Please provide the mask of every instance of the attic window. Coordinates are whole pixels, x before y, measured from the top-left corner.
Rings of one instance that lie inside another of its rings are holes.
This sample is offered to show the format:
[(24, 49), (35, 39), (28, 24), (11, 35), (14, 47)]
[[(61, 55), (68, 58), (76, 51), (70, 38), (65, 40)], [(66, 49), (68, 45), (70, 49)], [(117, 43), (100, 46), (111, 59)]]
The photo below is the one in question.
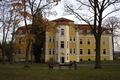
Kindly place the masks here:
[(19, 34), (22, 34), (22, 30), (19, 30)]

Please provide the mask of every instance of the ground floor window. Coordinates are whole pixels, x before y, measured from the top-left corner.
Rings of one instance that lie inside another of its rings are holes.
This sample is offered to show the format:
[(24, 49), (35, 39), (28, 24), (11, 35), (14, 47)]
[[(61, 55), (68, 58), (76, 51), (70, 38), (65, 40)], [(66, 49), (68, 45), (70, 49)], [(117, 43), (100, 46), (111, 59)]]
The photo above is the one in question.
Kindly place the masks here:
[(106, 55), (106, 49), (103, 49), (103, 55)]
[(83, 49), (80, 49), (80, 55), (83, 55)]
[(88, 55), (90, 55), (91, 54), (91, 50), (89, 48), (88, 50)]
[(51, 55), (51, 49), (49, 49), (49, 55)]
[(19, 56), (21, 53), (21, 49), (19, 49), (18, 52)]

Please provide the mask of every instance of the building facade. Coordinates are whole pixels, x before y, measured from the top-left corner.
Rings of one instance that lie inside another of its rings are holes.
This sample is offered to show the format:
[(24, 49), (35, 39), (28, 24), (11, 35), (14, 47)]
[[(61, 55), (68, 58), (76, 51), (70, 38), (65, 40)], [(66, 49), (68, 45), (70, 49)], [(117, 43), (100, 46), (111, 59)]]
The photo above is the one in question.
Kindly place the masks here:
[[(59, 18), (59, 19), (52, 20), (51, 22), (56, 26), (59, 31), (60, 32), (54, 33), (51, 31), (46, 31), (46, 34), (45, 39), (46, 37), (45, 46), (45, 62), (49, 61), (52, 57), (56, 62), (62, 63), (66, 63), (72, 61), (77, 61), (75, 62), (84, 61), (94, 61), (95, 59), (95, 49), (96, 43), (93, 33), (92, 35), (92, 31), (88, 25), (76, 24), (74, 24), (74, 21), (67, 19), (63, 18)], [(101, 38), (101, 60), (113, 60), (112, 45), (112, 35), (106, 30), (105, 30), (102, 35)]]

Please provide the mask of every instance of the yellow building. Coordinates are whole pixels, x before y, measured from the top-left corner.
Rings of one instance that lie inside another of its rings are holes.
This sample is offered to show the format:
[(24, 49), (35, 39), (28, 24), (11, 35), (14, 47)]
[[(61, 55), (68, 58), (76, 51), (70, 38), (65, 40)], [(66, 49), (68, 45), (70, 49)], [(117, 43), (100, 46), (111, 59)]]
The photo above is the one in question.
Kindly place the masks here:
[[(27, 31), (26, 33), (26, 29), (25, 26), (21, 26), (23, 27), (19, 27), (14, 34), (14, 38), (15, 36), (14, 41), (14, 61), (25, 61), (26, 52), (27, 50), (26, 49), (27, 43), (27, 39), (25, 38)], [(28, 59), (29, 60), (31, 60), (31, 45), (30, 47)], [(28, 25), (28, 28), (30, 30), (28, 30), (30, 34), (31, 26), (32, 25)]]
[[(52, 20), (51, 22), (57, 26), (57, 28), (59, 31), (58, 33), (54, 33), (51, 31), (46, 31), (45, 52), (45, 62), (49, 61), (51, 57), (52, 58), (57, 62), (62, 63), (73, 61), (79, 62), (80, 61), (90, 61), (95, 60), (95, 47), (96, 45), (94, 35), (93, 35), (91, 30), (89, 26), (87, 25), (78, 24), (74, 24), (74, 21), (67, 19), (63, 18), (59, 18), (59, 19)], [(113, 60), (112, 45), (112, 36), (107, 30), (105, 31), (104, 31), (101, 37), (101, 60)]]

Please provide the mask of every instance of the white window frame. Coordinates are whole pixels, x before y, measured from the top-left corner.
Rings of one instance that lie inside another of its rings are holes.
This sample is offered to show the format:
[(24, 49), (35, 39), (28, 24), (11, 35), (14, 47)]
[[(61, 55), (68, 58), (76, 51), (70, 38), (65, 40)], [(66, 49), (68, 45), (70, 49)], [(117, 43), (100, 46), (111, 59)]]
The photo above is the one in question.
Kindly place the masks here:
[(75, 37), (73, 37), (73, 42), (75, 42)]
[[(87, 45), (89, 45), (91, 44), (91, 40), (89, 39), (87, 39)], [(88, 44), (88, 43), (89, 43), (90, 44)]]
[[(80, 49), (80, 55), (84, 55), (83, 54), (83, 49)], [(81, 53), (82, 51), (82, 54)]]
[(64, 36), (64, 29), (61, 29), (61, 36)]
[(73, 50), (74, 56), (75, 54), (75, 47)]
[(72, 48), (70, 48), (70, 55), (72, 55)]
[(19, 30), (19, 34), (22, 34), (22, 30)]
[(102, 39), (103, 46), (104, 45), (106, 45), (106, 39)]
[(20, 44), (22, 43), (22, 39), (20, 37), (18, 40), (19, 45)]
[(72, 37), (70, 37), (70, 42), (72, 42)]
[[(103, 49), (103, 55), (107, 55), (106, 54), (106, 49)], [(105, 54), (104, 53), (105, 51)]]
[(51, 48), (49, 48), (49, 55), (51, 55)]
[(18, 51), (18, 55), (21, 55), (21, 49), (19, 47)]
[[(61, 49), (64, 49), (64, 41), (61, 41)], [(63, 44), (63, 48), (62, 46)]]
[(82, 30), (81, 29), (79, 34), (82, 34)]
[(53, 56), (55, 54), (54, 47), (53, 49)]
[(51, 35), (49, 38), (49, 42), (51, 42)]
[(53, 42), (55, 42), (55, 37), (53, 35)]
[[(82, 45), (83, 43), (83, 39), (80, 39), (80, 45)], [(82, 44), (81, 43), (82, 40)]]
[(90, 30), (87, 30), (87, 33), (90, 34)]
[[(87, 51), (88, 55), (91, 55), (91, 49), (87, 49)], [(89, 53), (90, 50), (90, 54)]]

